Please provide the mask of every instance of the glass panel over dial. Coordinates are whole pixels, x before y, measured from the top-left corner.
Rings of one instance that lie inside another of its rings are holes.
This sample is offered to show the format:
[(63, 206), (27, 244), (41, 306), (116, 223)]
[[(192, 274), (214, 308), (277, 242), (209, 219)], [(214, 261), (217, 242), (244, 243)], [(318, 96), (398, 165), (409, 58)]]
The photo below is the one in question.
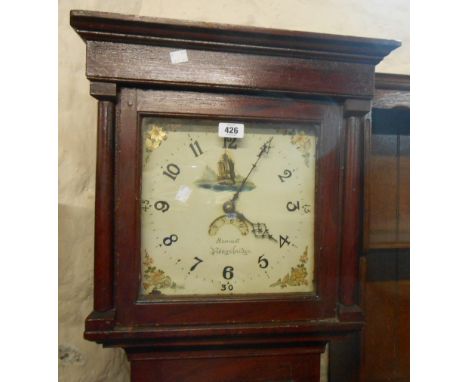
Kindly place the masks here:
[(316, 146), (316, 126), (288, 123), (246, 122), (244, 139), (222, 138), (218, 136), (218, 121), (144, 117), (141, 124), (142, 144), (141, 239), (141, 296), (146, 299), (154, 299), (160, 296), (260, 294), (314, 292), (314, 205)]

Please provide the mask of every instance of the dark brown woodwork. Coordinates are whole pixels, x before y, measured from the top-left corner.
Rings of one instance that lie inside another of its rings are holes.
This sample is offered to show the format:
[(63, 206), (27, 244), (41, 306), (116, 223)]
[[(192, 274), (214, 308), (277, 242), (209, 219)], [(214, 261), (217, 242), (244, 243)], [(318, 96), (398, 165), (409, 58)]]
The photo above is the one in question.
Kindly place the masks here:
[(115, 83), (99, 82), (90, 82), (90, 95), (94, 97), (99, 100), (104, 100), (115, 101), (117, 94), (117, 87)]
[(375, 73), (375, 86), (376, 90), (386, 89), (387, 90), (410, 91), (410, 76), (408, 75), (397, 74), (381, 73)]
[[(396, 279), (391, 279), (392, 273), (387, 271), (382, 275), (371, 273), (365, 289), (363, 297), (366, 301), (366, 326), (364, 330), (363, 345), (365, 356), (362, 372), (363, 381), (370, 382), (386, 381), (397, 382), (410, 381), (409, 352), (410, 348), (409, 329), (410, 321), (409, 292), (410, 280), (397, 278), (403, 276), (396, 271)], [(398, 262), (385, 267), (398, 271)], [(401, 250), (390, 250), (394, 252), (400, 252), (401, 257)]]
[[(292, 64), (290, 57), (277, 57), (198, 50), (187, 50), (189, 60), (177, 66), (178, 70), (174, 70), (174, 65), (170, 60), (170, 52), (175, 51), (173, 47), (140, 46), (121, 43), (110, 44), (100, 41), (87, 43), (87, 78), (95, 80), (104, 80), (108, 78), (121, 82), (140, 83), (148, 83), (154, 86), (168, 86), (175, 87), (185, 84), (191, 88), (211, 87), (234, 90), (241, 89), (253, 92), (263, 91), (302, 94), (311, 93), (329, 95), (341, 94), (368, 97), (372, 95), (373, 87), (372, 74), (373, 66), (357, 63), (344, 63), (338, 66), (329, 61), (296, 58)], [(273, 77), (270, 73), (276, 73)]]
[(375, 65), (393, 50), (402, 44), (398, 41), (293, 31), (220, 24), (123, 15), (119, 14), (78, 10), (72, 10), (70, 14), (70, 24), (85, 41), (127, 42), (145, 45), (170, 46), (183, 48), (192, 47), (230, 52), (243, 52), (252, 53), (259, 52), (268, 56), (316, 57), (338, 61), (359, 62)]
[(366, 318), (366, 324), (363, 330), (361, 351), (363, 352), (361, 372), (361, 380), (365, 382), (405, 382), (410, 380), (409, 353), (409, 286), (410, 280), (409, 257), (409, 148), (410, 142), (409, 119), (409, 76), (393, 75), (376, 75), (376, 86), (372, 130), (369, 118), (365, 133), (365, 207), (364, 252), (367, 268), (361, 294), (362, 305)]
[(368, 229), (367, 233), (368, 239), (367, 248), (409, 248), (409, 115), (409, 111), (404, 109), (373, 109), (373, 132), (370, 144), (367, 196), (368, 200)]
[[(401, 44), (397, 41), (368, 39), (300, 32), (292, 32), (258, 28), (237, 27), (202, 23), (187, 23), (170, 20), (143, 18), (82, 11), (71, 11), (71, 24), (87, 43), (87, 78), (104, 82), (108, 80), (124, 83), (145, 83), (153, 85), (192, 88), (219, 88), (252, 92), (259, 91), (348, 96), (371, 98), (374, 90), (374, 64)], [(169, 52), (182, 48), (188, 51), (188, 62), (175, 65), (170, 62)]]
[[(120, 99), (120, 118), (117, 122), (117, 140), (119, 148), (116, 160), (117, 181), (116, 221), (125, 223), (116, 226), (116, 250), (118, 258), (116, 303), (120, 308), (117, 312), (117, 322), (122, 325), (151, 324), (157, 314), (159, 325), (169, 325), (177, 318), (177, 322), (194, 325), (207, 324), (260, 322), (265, 321), (295, 321), (334, 317), (336, 306), (336, 287), (339, 252), (339, 211), (340, 197), (338, 184), (340, 179), (339, 162), (341, 126), (340, 108), (337, 104), (303, 100), (295, 102), (274, 98), (239, 95), (224, 95), (183, 92), (122, 89)], [(316, 269), (317, 295), (299, 295), (295, 297), (281, 295), (237, 296), (227, 299), (220, 297), (198, 297), (196, 301), (179, 298), (164, 299), (150, 304), (138, 300), (139, 285), (140, 259), (139, 217), (141, 201), (134, 196), (139, 195), (141, 172), (136, 163), (140, 163), (139, 115), (159, 115), (222, 119), (247, 120), (269, 120), (277, 122), (320, 123), (317, 166), (318, 178), (316, 198), (317, 202), (316, 218), (318, 222), (316, 236)]]
[[(92, 81), (90, 93), (99, 100), (97, 181), (96, 186), (95, 283), (94, 310), (86, 320), (85, 338), (109, 346), (124, 347), (131, 362), (132, 381), (259, 381), (272, 380), (319, 381), (320, 355), (329, 341), (358, 331), (363, 324), (359, 298), (359, 252), (362, 239), (362, 191), (363, 125), (374, 92), (374, 66), (400, 44), (394, 41), (177, 21), (72, 10), (69, 21), (87, 45), (86, 76)], [(316, 125), (318, 137), (315, 200), (315, 257), (315, 292), (292, 294), (181, 297), (175, 298), (163, 297), (149, 301), (139, 297), (140, 259), (140, 222), (141, 146), (139, 129), (141, 117), (150, 116), (219, 120), (287, 122), (305, 126)], [(179, 49), (187, 50), (188, 62), (171, 64), (169, 53)]]
[(343, 222), (340, 276), (340, 298), (341, 304), (339, 313), (342, 320), (357, 320), (362, 319), (360, 309), (357, 305), (358, 301), (358, 262), (361, 246), (361, 239), (362, 221), (361, 217), (363, 180), (362, 168), (363, 154), (363, 131), (364, 117), (370, 110), (370, 102), (361, 100), (346, 100), (344, 107), (344, 113), (347, 118), (346, 123), (346, 136), (343, 196)]
[(410, 108), (410, 79), (408, 75), (404, 75), (386, 74), (376, 73), (375, 78), (375, 90), (373, 100), (373, 107), (375, 108), (388, 109), (398, 107), (403, 107)]
[[(127, 354), (132, 364), (131, 371), (132, 381), (161, 380), (175, 382), (196, 382), (215, 381), (219, 382), (238, 381), (294, 381), (301, 382), (318, 381), (320, 377), (320, 355), (324, 349), (324, 344), (320, 344), (298, 347), (269, 348), (261, 349), (233, 349), (225, 350), (213, 349), (194, 352), (187, 351), (154, 353), (156, 352), (128, 351)], [(181, 358), (185, 359), (183, 368), (179, 367)]]
[(95, 215), (95, 238), (94, 311), (99, 312), (107, 311), (113, 308), (113, 206), (114, 186), (113, 182), (114, 160), (114, 129), (115, 107), (113, 100), (116, 96), (116, 84), (91, 83), (90, 93), (99, 100), (98, 104), (97, 141), (96, 178)]

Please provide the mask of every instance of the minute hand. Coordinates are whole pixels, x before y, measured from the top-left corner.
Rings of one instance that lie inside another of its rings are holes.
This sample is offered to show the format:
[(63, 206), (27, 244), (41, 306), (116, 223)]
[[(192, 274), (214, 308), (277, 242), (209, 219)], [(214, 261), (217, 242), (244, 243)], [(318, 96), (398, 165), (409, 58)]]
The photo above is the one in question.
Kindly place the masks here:
[(249, 177), (255, 168), (260, 159), (264, 153), (265, 153), (269, 150), (271, 142), (273, 138), (272, 136), (271, 138), (262, 145), (259, 154), (257, 155), (257, 159), (253, 165), (252, 163), (252, 166), (249, 172), (242, 182), (238, 189), (231, 200), (231, 202), (235, 202), (238, 198), (240, 193), (245, 185), (246, 182)]

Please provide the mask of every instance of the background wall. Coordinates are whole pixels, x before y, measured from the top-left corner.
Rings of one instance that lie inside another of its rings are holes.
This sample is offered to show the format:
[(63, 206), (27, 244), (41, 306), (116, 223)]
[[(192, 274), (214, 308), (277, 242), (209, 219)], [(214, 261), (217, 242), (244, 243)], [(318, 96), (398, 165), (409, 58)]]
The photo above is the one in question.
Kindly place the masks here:
[(74, 9), (95, 10), (149, 16), (317, 32), (380, 38), (388, 38), (402, 41), (402, 47), (385, 59), (376, 69), (381, 72), (409, 74), (409, 0), (162, 0), (59, 0), (59, 7), (59, 339), (59, 369), (60, 381), (73, 382), (129, 382), (129, 368), (123, 351), (114, 349), (103, 349), (98, 345), (83, 340), (84, 319), (92, 309), (93, 244), (96, 128), (97, 108), (96, 101), (89, 96), (89, 84), (85, 77), (85, 45), (69, 25), (69, 10)]

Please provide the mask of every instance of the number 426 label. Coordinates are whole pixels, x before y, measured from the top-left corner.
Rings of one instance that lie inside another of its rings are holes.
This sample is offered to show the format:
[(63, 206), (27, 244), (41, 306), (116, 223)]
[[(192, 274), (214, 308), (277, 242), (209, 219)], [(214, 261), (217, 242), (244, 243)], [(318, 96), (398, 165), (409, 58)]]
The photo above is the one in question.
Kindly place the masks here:
[(238, 123), (219, 123), (218, 129), (218, 133), (219, 137), (232, 138), (243, 138), (244, 136), (244, 124)]

